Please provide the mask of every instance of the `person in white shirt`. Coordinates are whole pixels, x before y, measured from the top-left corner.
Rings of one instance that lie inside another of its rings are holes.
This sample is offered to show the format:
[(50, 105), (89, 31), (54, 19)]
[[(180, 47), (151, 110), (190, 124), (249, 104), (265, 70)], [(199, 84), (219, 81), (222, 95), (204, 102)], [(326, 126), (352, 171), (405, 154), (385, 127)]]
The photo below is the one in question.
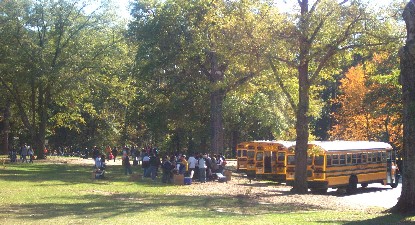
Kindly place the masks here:
[(188, 161), (189, 173), (191, 178), (193, 178), (194, 175), (197, 162), (197, 160), (194, 156), (193, 154), (189, 157)]
[(142, 160), (142, 165), (144, 177), (147, 177), (147, 175), (149, 171), (148, 171), (150, 166), (150, 162), (149, 164), (150, 158), (149, 156), (146, 152)]
[(198, 161), (199, 169), (199, 181), (203, 183), (207, 182), (206, 181), (206, 171), (207, 167), (206, 162), (207, 155), (205, 154), (203, 155), (201, 154)]
[(96, 157), (95, 160), (95, 165), (96, 169), (100, 169), (102, 166), (101, 157)]

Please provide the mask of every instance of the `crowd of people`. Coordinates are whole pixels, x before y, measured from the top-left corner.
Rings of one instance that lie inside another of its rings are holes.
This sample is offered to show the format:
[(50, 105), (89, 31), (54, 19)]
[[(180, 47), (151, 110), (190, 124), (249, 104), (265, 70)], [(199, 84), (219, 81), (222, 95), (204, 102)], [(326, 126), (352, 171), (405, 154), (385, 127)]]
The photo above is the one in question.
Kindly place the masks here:
[[(83, 151), (78, 150), (72, 151), (68, 148), (59, 147), (58, 149), (50, 152), (49, 155), (64, 156), (78, 156), (87, 159), (90, 157), (94, 160), (95, 173), (101, 173), (103, 178), (108, 160), (116, 162), (117, 157), (121, 156), (122, 163), (124, 170), (124, 174), (128, 175), (132, 174), (132, 166), (141, 166), (144, 178), (149, 178), (154, 181), (161, 175), (161, 181), (164, 183), (171, 183), (173, 178), (174, 174), (179, 174), (189, 178), (195, 181), (205, 182), (216, 179), (218, 173), (223, 174), (226, 163), (225, 157), (221, 154), (216, 155), (214, 154), (210, 155), (205, 153), (195, 153), (188, 156), (179, 153), (170, 155), (165, 155), (161, 156), (157, 148), (147, 147), (139, 149), (135, 146), (119, 148), (107, 146), (102, 150), (95, 145), (91, 150), (87, 149)], [(17, 162), (17, 155), (20, 155), (20, 162), (33, 162), (34, 149), (25, 144), (17, 151), (13, 150), (8, 154), (12, 162)]]
[[(124, 174), (128, 175), (132, 174), (132, 166), (141, 166), (144, 178), (148, 178), (154, 181), (160, 176), (160, 168), (161, 170), (161, 181), (164, 183), (171, 183), (173, 178), (174, 174), (179, 174), (189, 178), (195, 181), (199, 181), (203, 183), (208, 181), (215, 180), (218, 173), (223, 174), (226, 163), (226, 160), (223, 154), (213, 155), (198, 153), (187, 155), (178, 153), (178, 154), (160, 156), (157, 148), (143, 148), (140, 152), (135, 148), (124, 147), (121, 152), (118, 152), (117, 148), (113, 148), (111, 151), (109, 147), (105, 151), (109, 160), (115, 160), (118, 154), (122, 153), (122, 164), (124, 168)], [(92, 157), (96, 157), (95, 153)], [(102, 157), (105, 157), (103, 153)]]
[[(10, 162), (14, 163), (19, 161), (23, 163), (33, 163), (34, 155), (34, 149), (26, 144), (23, 144), (18, 150), (12, 149), (9, 153)], [(20, 157), (19, 160), (17, 159), (19, 154)]]
[(217, 179), (217, 173), (223, 174), (224, 168), (226, 164), (225, 158), (222, 154), (214, 155), (205, 154), (199, 153), (195, 153), (197, 154), (192, 154), (188, 157), (183, 154), (173, 155), (169, 157), (167, 156), (162, 157), (162, 162), (161, 166), (162, 172), (162, 179), (161, 179), (163, 183), (168, 183), (172, 182), (174, 174), (180, 174), (190, 178), (190, 179), (199, 181), (203, 183)]

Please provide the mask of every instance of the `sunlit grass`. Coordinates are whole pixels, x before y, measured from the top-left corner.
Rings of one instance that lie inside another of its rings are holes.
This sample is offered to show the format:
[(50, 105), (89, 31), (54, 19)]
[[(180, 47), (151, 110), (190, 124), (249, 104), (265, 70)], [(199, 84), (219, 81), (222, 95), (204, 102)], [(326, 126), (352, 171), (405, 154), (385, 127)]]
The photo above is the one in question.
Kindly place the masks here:
[[(100, 180), (92, 179), (92, 165), (75, 165), (64, 163), (38, 163), (32, 164), (7, 164), (0, 168), (0, 224), (166, 224), (395, 224), (409, 218), (403, 216), (384, 214), (380, 212), (342, 211), (313, 210), (307, 211), (299, 211), (289, 204), (280, 205), (274, 204), (261, 204), (250, 199), (238, 198), (226, 196), (191, 196), (185, 195), (192, 186), (183, 186), (163, 185), (159, 181), (153, 182), (149, 180), (137, 182), (128, 181), (128, 176), (124, 175), (122, 166), (110, 166), (107, 170), (106, 179)], [(139, 168), (134, 168), (136, 173), (141, 172)]]

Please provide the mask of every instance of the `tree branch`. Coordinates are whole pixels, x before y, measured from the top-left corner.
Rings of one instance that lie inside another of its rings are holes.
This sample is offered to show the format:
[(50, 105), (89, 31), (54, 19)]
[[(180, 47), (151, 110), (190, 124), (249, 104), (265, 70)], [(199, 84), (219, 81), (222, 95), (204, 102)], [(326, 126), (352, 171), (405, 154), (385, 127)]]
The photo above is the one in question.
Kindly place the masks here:
[(286, 96), (290, 105), (295, 112), (297, 109), (297, 105), (296, 105), (294, 100), (292, 96), (287, 89), (287, 87), (285, 86), (283, 81), (279, 75), (277, 70), (271, 58), (272, 57), (268, 57), (268, 61), (269, 61), (271, 67), (276, 79), (279, 86), (283, 92)]

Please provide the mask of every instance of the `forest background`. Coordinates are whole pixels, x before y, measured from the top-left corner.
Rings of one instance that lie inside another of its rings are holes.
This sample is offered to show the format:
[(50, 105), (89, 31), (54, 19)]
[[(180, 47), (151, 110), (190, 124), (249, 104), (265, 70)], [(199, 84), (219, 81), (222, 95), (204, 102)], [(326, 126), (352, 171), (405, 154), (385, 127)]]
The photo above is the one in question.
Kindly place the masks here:
[[(384, 6), (363, 1), (346, 1), (324, 0), (310, 1), (309, 12), (305, 15), (298, 6), (287, 10), (286, 5), (273, 1), (184, 1), (158, 1), (146, 0), (134, 2), (130, 21), (118, 14), (116, 1), (54, 1), (6, 0), (0, 2), (0, 108), (1, 152), (6, 155), (9, 148), (16, 148), (25, 142), (34, 147), (37, 155), (43, 157), (43, 147), (55, 148), (65, 146), (73, 150), (102, 146), (156, 146), (166, 152), (192, 152), (223, 151), (232, 156), (237, 142), (253, 140), (296, 140), (297, 112), (301, 111), (299, 90), (303, 90), (299, 78), (304, 61), (308, 64), (309, 109), (305, 111), (311, 136), (307, 139), (324, 140), (372, 140), (390, 142), (398, 151), (402, 145), (402, 108), (398, 53), (406, 35), (401, 15), (407, 1), (395, 1)], [(301, 46), (309, 47), (305, 58)], [(310, 37), (305, 43), (301, 44), (305, 35)]]

